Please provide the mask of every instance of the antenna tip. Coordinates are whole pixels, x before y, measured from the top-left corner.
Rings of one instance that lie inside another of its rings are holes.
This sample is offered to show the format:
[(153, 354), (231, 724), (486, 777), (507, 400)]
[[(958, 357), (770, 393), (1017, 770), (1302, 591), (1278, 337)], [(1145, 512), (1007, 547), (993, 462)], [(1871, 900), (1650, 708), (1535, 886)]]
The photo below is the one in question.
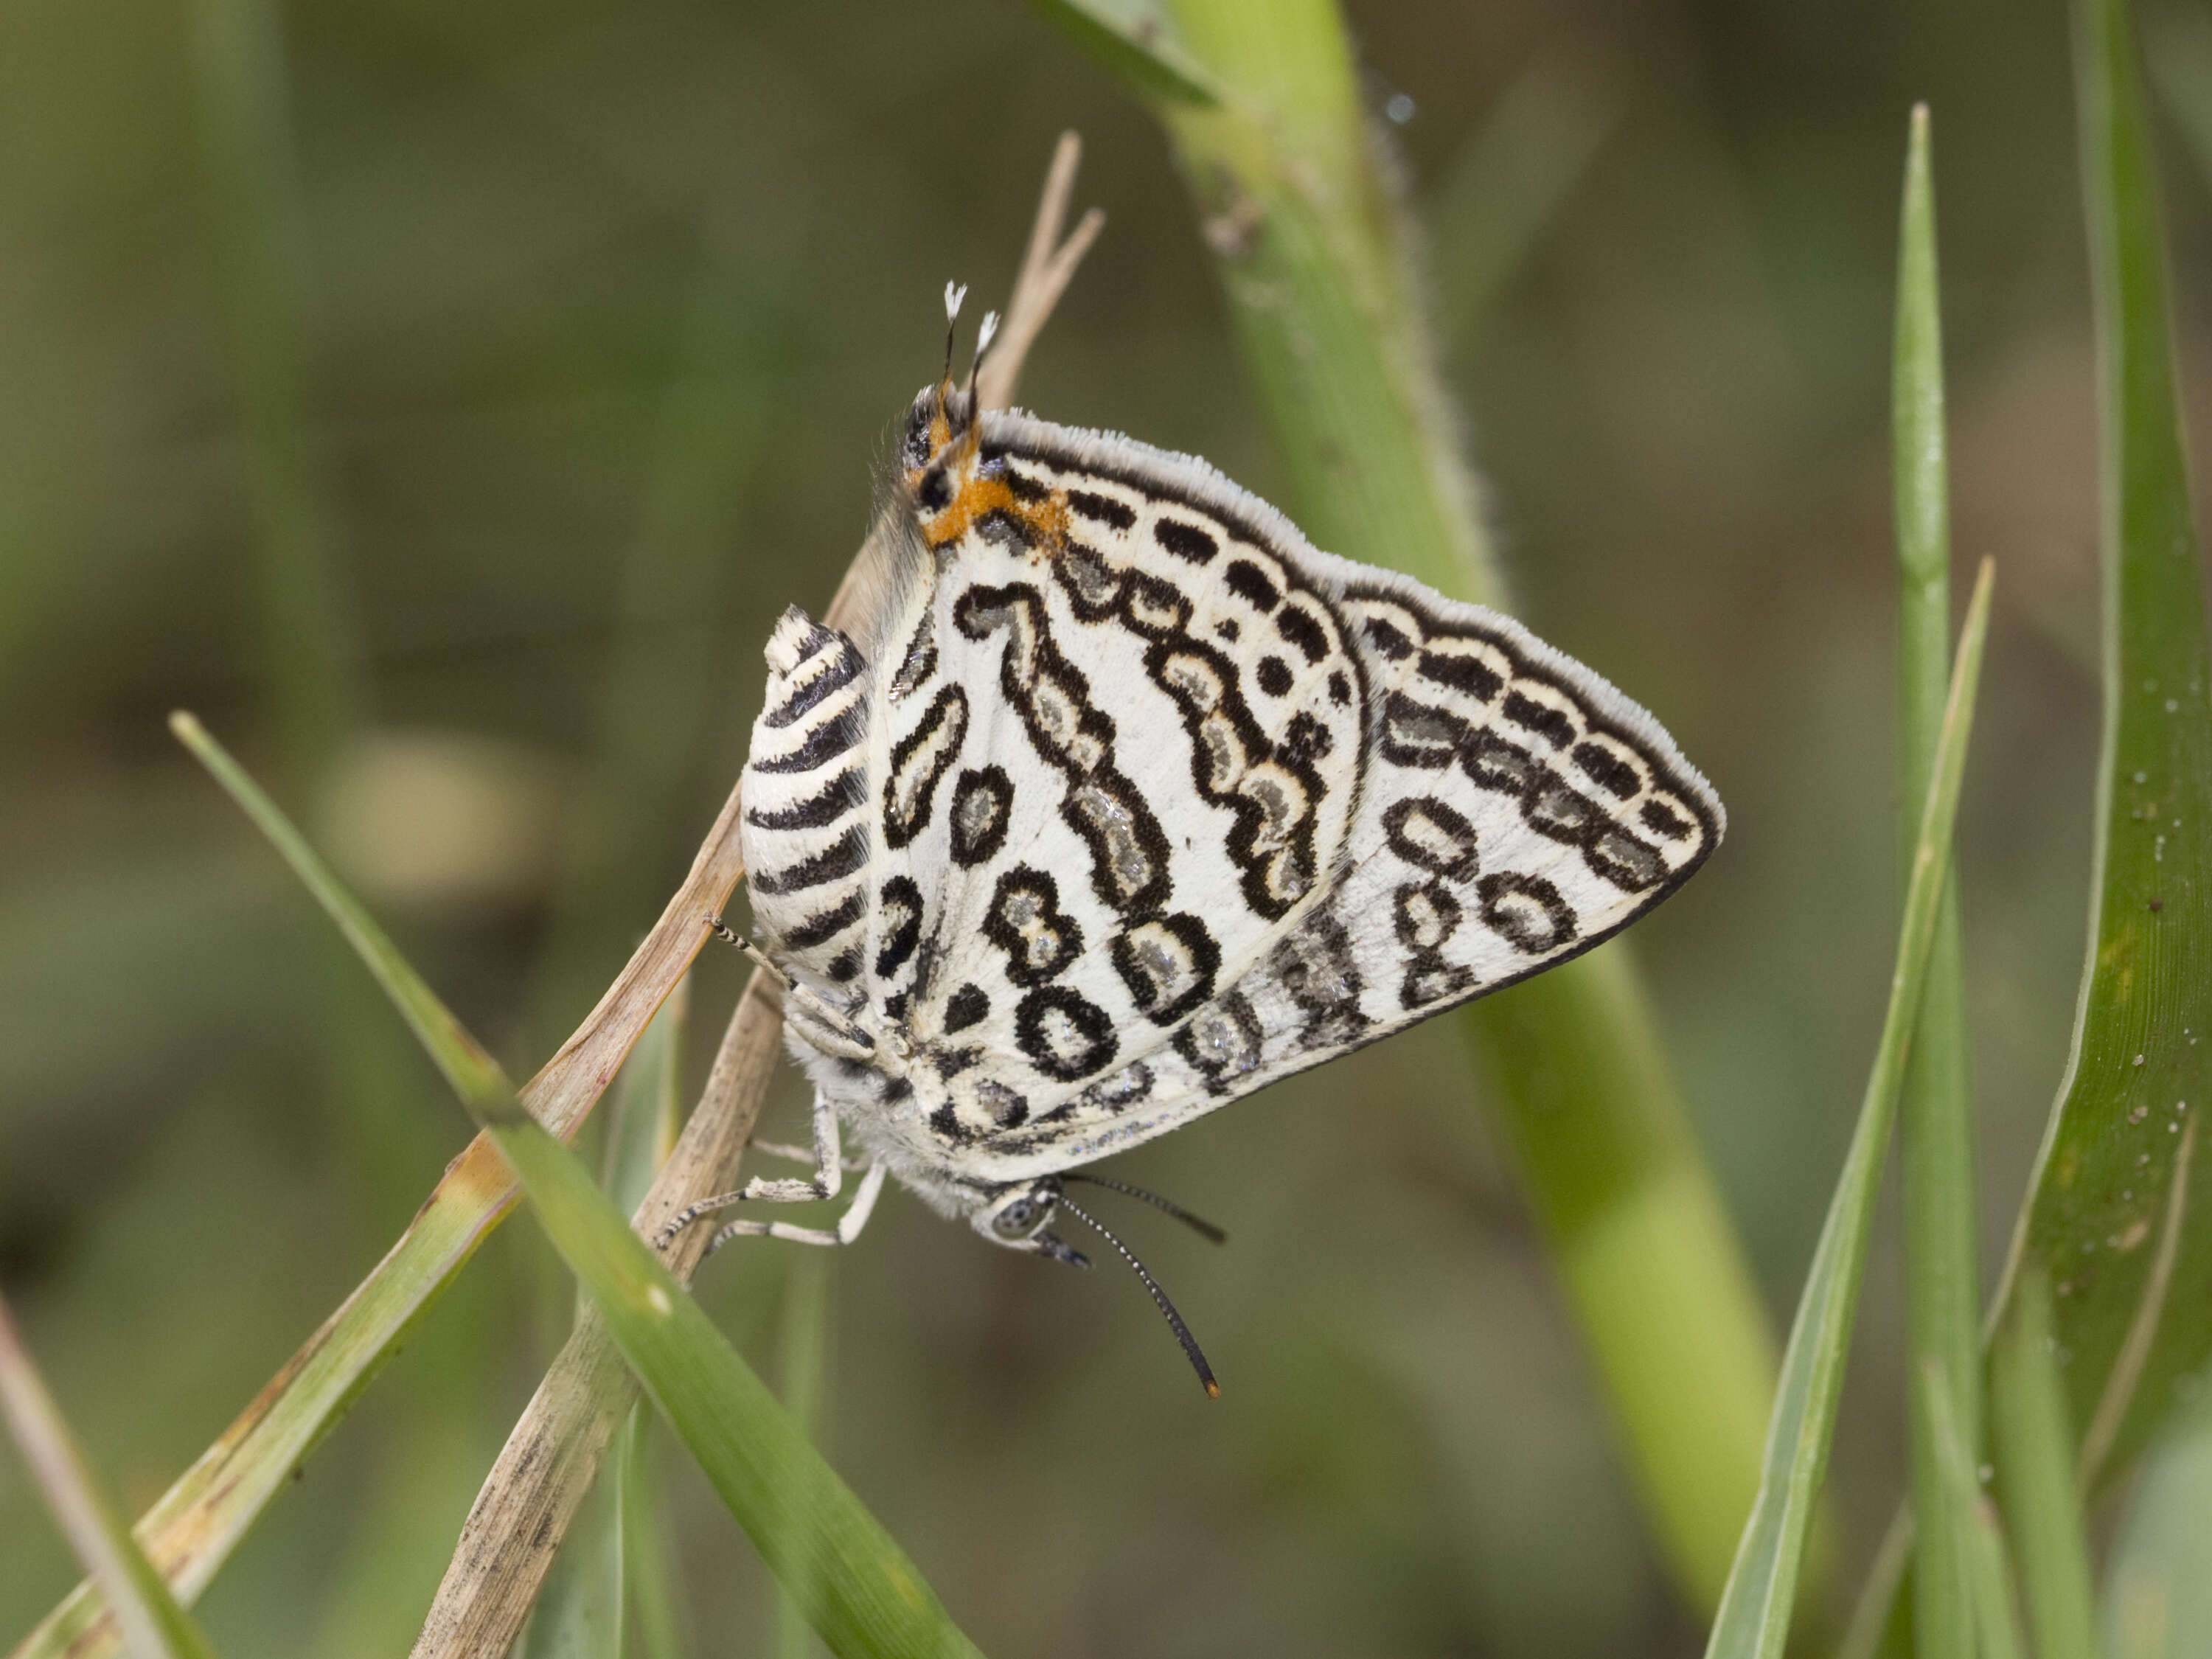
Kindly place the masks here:
[(986, 313), (980, 327), (976, 354), (979, 360), (988, 352), (999, 328), (1000, 319), (999, 312), (992, 311)]
[(945, 303), (948, 323), (956, 320), (967, 291), (967, 284), (947, 282), (945, 291)]
[(1206, 1392), (1209, 1399), (1218, 1399), (1220, 1392), (1218, 1382), (1211, 1376), (1201, 1379)]

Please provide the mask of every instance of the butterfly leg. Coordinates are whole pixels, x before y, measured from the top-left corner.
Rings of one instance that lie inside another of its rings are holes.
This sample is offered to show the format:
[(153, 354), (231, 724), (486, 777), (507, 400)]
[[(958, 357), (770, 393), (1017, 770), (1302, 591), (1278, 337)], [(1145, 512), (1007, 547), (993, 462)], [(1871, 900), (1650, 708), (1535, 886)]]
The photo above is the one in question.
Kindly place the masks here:
[(741, 1220), (727, 1224), (717, 1232), (708, 1248), (709, 1255), (734, 1237), (758, 1237), (825, 1247), (840, 1247), (852, 1243), (866, 1225), (884, 1184), (888, 1167), (879, 1164), (870, 1165), (852, 1200), (833, 1229), (811, 1228), (787, 1223)]
[(813, 1118), (815, 1176), (811, 1179), (753, 1178), (739, 1189), (696, 1201), (671, 1218), (660, 1231), (657, 1242), (663, 1246), (697, 1218), (744, 1202), (793, 1203), (816, 1201), (836, 1196), (841, 1188), (843, 1166), (837, 1121), (833, 1106), (817, 1097)]
[[(811, 1149), (787, 1143), (766, 1142), (755, 1139), (749, 1143), (749, 1150), (757, 1154), (797, 1163), (812, 1164), (817, 1154)], [(854, 1173), (872, 1167), (868, 1159), (848, 1155), (842, 1159), (842, 1167), (846, 1173)]]

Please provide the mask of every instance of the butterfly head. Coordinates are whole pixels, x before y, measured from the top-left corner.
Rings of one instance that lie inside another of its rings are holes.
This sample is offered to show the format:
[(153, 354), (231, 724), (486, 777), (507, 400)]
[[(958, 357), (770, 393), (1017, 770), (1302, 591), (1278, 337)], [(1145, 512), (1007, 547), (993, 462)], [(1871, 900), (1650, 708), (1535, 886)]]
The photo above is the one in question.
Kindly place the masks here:
[(899, 450), (902, 480), (933, 544), (958, 533), (977, 509), (970, 486), (975, 482), (981, 445), (980, 369), (998, 331), (998, 313), (987, 313), (979, 331), (975, 356), (963, 387), (952, 375), (953, 334), (964, 287), (948, 284), (945, 298), (948, 328), (945, 368), (937, 381), (918, 392), (908, 412)]
[(919, 507), (926, 513), (939, 510), (951, 502), (980, 445), (980, 431), (975, 392), (957, 386), (949, 374), (918, 392), (909, 409), (899, 451), (902, 480)]
[(1086, 1266), (1087, 1261), (1046, 1229), (1061, 1201), (1061, 1186), (1058, 1178), (1048, 1176), (1039, 1180), (1012, 1184), (971, 1213), (971, 1224), (980, 1235), (1002, 1246)]

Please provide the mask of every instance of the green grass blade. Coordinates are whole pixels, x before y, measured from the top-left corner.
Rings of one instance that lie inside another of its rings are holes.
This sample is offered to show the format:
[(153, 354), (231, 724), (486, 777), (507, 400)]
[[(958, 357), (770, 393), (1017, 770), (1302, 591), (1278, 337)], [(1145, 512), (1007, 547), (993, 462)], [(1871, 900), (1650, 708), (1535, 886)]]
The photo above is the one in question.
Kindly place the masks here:
[(2199, 8), (2163, 8), (2145, 22), (2149, 65), (2155, 90), (2187, 142), (2188, 152), (2202, 182), (2212, 186), (2212, 21)]
[(672, 1150), (681, 1125), (682, 1048), (688, 1022), (688, 989), (681, 984), (655, 1016), (624, 1063), (609, 1119), (604, 1184), (612, 1201), (625, 1213), (634, 1213), (643, 1200), (654, 1176)]
[(2095, 1659), (2098, 1653), (2091, 1572), (2076, 1473), (2077, 1458), (2054, 1336), (2050, 1282), (2040, 1271), (2029, 1271), (2015, 1284), (2005, 1321), (1996, 1332), (1990, 1363), (1993, 1436), (2003, 1510), (2014, 1542), (2028, 1617), (2039, 1659)]
[(1032, 0), (1034, 8), (1143, 95), (1170, 101), (1211, 106), (1221, 100), (1218, 83), (1176, 39), (1171, 20), (1148, 0)]
[(1463, 355), (1501, 291), (1534, 252), (1620, 123), (1626, 102), (1616, 67), (1578, 42), (1540, 51), (1502, 93), (1446, 169), (1430, 198), (1433, 251), (1430, 263), (1437, 330), (1450, 355)]
[(446, 1074), (458, 1097), (513, 1168), (549, 1238), (586, 1288), (644, 1387), (779, 1579), (800, 1596), (809, 1620), (841, 1659), (886, 1655), (974, 1655), (974, 1650), (902, 1551), (800, 1434), (778, 1402), (600, 1189), (576, 1154), (552, 1136), (504, 1085), (502, 1075), (310, 846), (248, 775), (188, 716), (178, 717), (179, 735), (219, 778), (334, 920)]
[(807, 1443), (769, 1391), (600, 1192), (574, 1154), (511, 1103), (481, 1120), (514, 1166), (549, 1237), (589, 1290), (645, 1388), (782, 1584), (800, 1598), (809, 1621), (837, 1656), (972, 1655), (975, 1652), (900, 1548)]
[[(633, 1409), (617, 1434), (610, 1456), (570, 1526), (515, 1650), (517, 1659), (619, 1659), (624, 1650), (629, 1574), (641, 1553), (628, 1530), (637, 1507), (629, 1493), (638, 1413)], [(612, 1201), (625, 1213), (634, 1212), (674, 1140), (680, 1085), (680, 1049), (686, 1010), (683, 987), (662, 1007), (627, 1060), (608, 1115), (604, 1184)], [(580, 1285), (579, 1323), (590, 1302)]]
[(114, 1615), (131, 1659), (214, 1659), (214, 1649), (175, 1600), (100, 1487), (50, 1392), (21, 1342), (4, 1297), (0, 1297), (0, 1410), (53, 1516)]
[(238, 404), (263, 643), (288, 776), (301, 778), (328, 761), (366, 701), (359, 681), (357, 638), (341, 567), (339, 533), (308, 408), (306, 366), (307, 272), (281, 18), (272, 0), (195, 0), (189, 5), (191, 66), (230, 367)]
[(623, 1650), (625, 1588), (617, 1460), (611, 1458), (584, 1501), (513, 1652), (513, 1659), (619, 1659)]
[(514, 1091), (498, 1065), (459, 1024), (272, 801), (193, 715), (179, 711), (170, 717), (171, 730), (264, 835), (337, 927), (344, 938), (397, 1007), (434, 1064), (475, 1115), (513, 1104)]
[[(1498, 605), (1504, 589), (1449, 410), (1395, 199), (1377, 164), (1346, 27), (1333, 0), (1175, 0), (1167, 7), (1190, 54), (1223, 89), (1216, 106), (1156, 99), (1228, 300), (1228, 311), (1291, 495), (1283, 502), (1316, 544), (1346, 556), (1403, 570), (1452, 595)], [(1491, 1075), (1559, 1275), (1617, 1419), (1652, 1531), (1686, 1601), (1705, 1607), (1716, 1601), (1757, 1481), (1760, 1440), (1772, 1398), (1775, 1344), (1753, 1279), (1693, 1139), (1631, 953), (1619, 942), (1474, 1006), (1460, 1021)]]
[(1983, 1659), (2022, 1659), (2027, 1651), (2020, 1632), (2014, 1577), (1996, 1511), (1981, 1488), (1977, 1465), (1952, 1407), (1957, 1391), (1937, 1362), (1929, 1361), (1923, 1373), (1923, 1407), (1931, 1424), (1943, 1474), (1948, 1485), (1947, 1508), (1967, 1517), (1966, 1573), (1972, 1610), (1973, 1645), (1940, 1650), (1923, 1640), (1920, 1651), (1930, 1654), (1978, 1651)]
[(1886, 1017), (1853, 1138), (1814, 1256), (1784, 1357), (1759, 1488), (1708, 1642), (1708, 1659), (1778, 1659), (1784, 1651), (1808, 1535), (1826, 1465), (1875, 1200), (1938, 916), (1987, 626), (1993, 570), (1984, 562), (1959, 643), (1934, 769), (1920, 821)]
[[(461, 1659), (459, 1656), (505, 1651), (515, 1639), (587, 1492), (640, 1399), (640, 1386), (594, 1306), (576, 1323), (485, 1474), (412, 1650), (418, 1659)], [(735, 1185), (744, 1150), (782, 1055), (781, 1013), (765, 976), (756, 971), (730, 1017), (698, 1101), (629, 1224), (642, 1236), (651, 1237), (692, 1199)], [(625, 1573), (639, 1589), (641, 1612), (659, 1614), (650, 1599), (665, 1582), (666, 1560), (640, 1548)], [(694, 1274), (713, 1234), (696, 1227), (672, 1242), (664, 1258), (679, 1278)], [(663, 1602), (672, 1616), (653, 1627), (665, 1635), (680, 1633), (672, 1596)], [(634, 1506), (634, 1517), (658, 1518), (649, 1500)]]
[[(781, 1337), (783, 1364), (782, 1390), (785, 1405), (799, 1431), (811, 1441), (818, 1441), (827, 1348), (829, 1260), (825, 1252), (793, 1250), (786, 1283)], [(780, 1591), (773, 1647), (781, 1659), (808, 1659), (813, 1650), (801, 1598), (787, 1588)]]
[(2201, 1201), (2212, 1151), (2194, 1125), (2212, 1096), (2212, 732), (2203, 585), (2184, 464), (2159, 210), (2130, 14), (2126, 0), (2081, 0), (2075, 19), (2080, 135), (2100, 362), (2104, 464), (2105, 730), (2099, 777), (2090, 934), (2069, 1061), (2008, 1263), (2008, 1282), (2040, 1262), (2052, 1279), (2054, 1326), (2087, 1488), (2118, 1474), (2174, 1406), (2177, 1384), (2212, 1355), (2212, 1211)]
[[(1973, 1150), (1959, 900), (1955, 880), (1945, 881), (1898, 1110), (1911, 1376), (1933, 1366), (1951, 1389), (1948, 1412), (1968, 1447), (1980, 1446), (1979, 1283)], [(1950, 628), (1947, 441), (1929, 112), (1913, 111), (1903, 193), (1893, 381), (1893, 488), (1900, 592), (1899, 777), (1900, 801), (1917, 804), (1926, 798), (1944, 709)], [(1916, 1530), (1915, 1615), (1924, 1651), (1965, 1653), (1971, 1630), (1967, 1569), (1975, 1542), (1972, 1512), (1954, 1506), (1923, 1387), (1908, 1389), (1911, 1489), (1921, 1524)], [(1899, 811), (1900, 865), (1908, 870), (1918, 825), (1911, 811)]]
[(622, 1468), (621, 1486), (626, 1555), (624, 1575), (629, 1600), (626, 1619), (625, 1653), (639, 1659), (686, 1659), (691, 1649), (686, 1637), (677, 1554), (664, 1519), (659, 1459), (654, 1455), (651, 1415), (641, 1407), (632, 1410), (617, 1454)]

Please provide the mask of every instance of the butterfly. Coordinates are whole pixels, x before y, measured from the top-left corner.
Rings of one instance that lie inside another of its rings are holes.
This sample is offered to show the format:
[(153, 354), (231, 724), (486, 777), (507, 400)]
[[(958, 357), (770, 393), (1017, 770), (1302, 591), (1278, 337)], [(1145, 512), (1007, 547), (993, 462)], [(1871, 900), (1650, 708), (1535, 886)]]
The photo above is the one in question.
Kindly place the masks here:
[(768, 685), (742, 779), (741, 841), (758, 953), (784, 982), (787, 1043), (816, 1087), (812, 1179), (763, 1179), (687, 1211), (672, 1226), (740, 1200), (817, 1200), (839, 1193), (848, 1130), (866, 1175), (835, 1229), (743, 1219), (722, 1231), (838, 1244), (857, 1236), (888, 1176), (996, 1244), (1082, 1264), (1052, 1224), (1065, 1212), (1099, 1231), (1140, 1274), (1211, 1394), (1213, 1376), (1171, 1303), (1124, 1244), (1067, 1196), (1071, 1181), (1117, 1187), (1211, 1230), (1158, 1197), (1083, 1170), (1300, 1071), (1576, 957), (1645, 914), (1690, 878), (1723, 837), (1723, 805), (1655, 719), (1597, 675), (1504, 616), (1315, 548), (1284, 515), (1194, 458), (977, 404), (946, 373), (910, 404), (863, 620), (847, 634), (787, 610), (767, 643)]

